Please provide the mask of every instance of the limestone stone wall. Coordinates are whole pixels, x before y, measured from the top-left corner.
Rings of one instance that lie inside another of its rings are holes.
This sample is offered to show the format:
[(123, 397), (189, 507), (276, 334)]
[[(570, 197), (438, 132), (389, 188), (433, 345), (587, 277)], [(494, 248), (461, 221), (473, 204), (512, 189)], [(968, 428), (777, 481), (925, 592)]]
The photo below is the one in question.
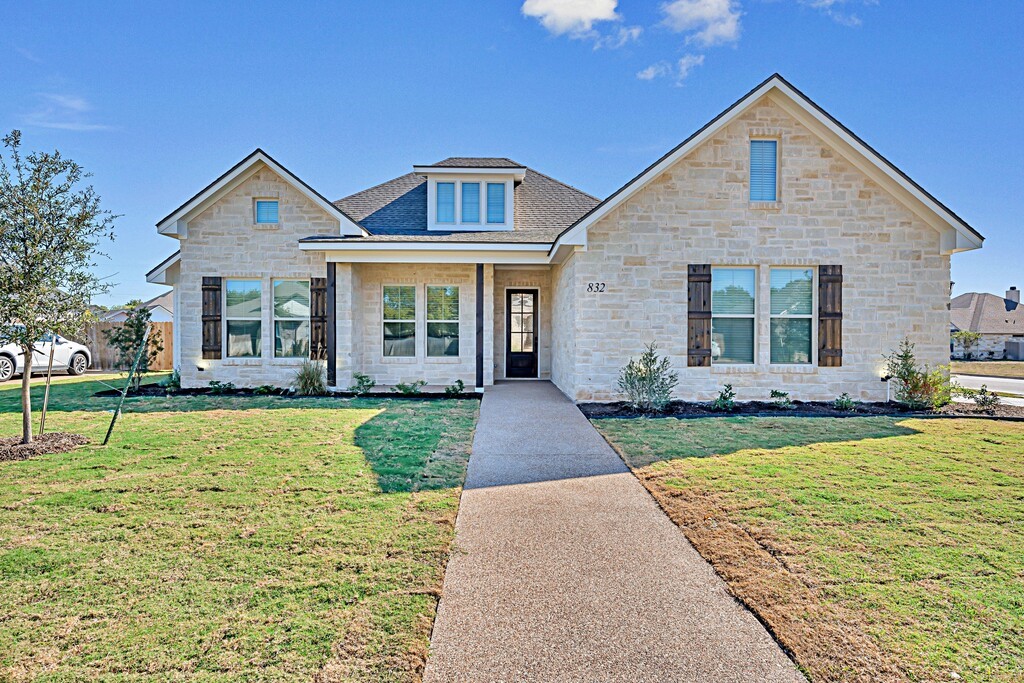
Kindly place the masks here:
[[(916, 342), (919, 359), (934, 366), (949, 362), (948, 290), (950, 277), (949, 257), (940, 254), (939, 234), (771, 101), (764, 99), (589, 230), (588, 249), (554, 272), (555, 308), (573, 316), (573, 326), (555, 328), (553, 376), (558, 387), (577, 400), (617, 400), (615, 381), (620, 368), (649, 341), (656, 341), (680, 371), (679, 398), (710, 400), (725, 383), (732, 383), (740, 399), (765, 399), (772, 388), (789, 391), (794, 399), (829, 400), (844, 392), (863, 400), (885, 399), (885, 385), (879, 380), (883, 354), (893, 349), (904, 336)], [(838, 264), (844, 267), (843, 367), (770, 365), (769, 360), (769, 269), (773, 266), (815, 266)], [(758, 268), (756, 363), (752, 365), (687, 368), (687, 264), (749, 265)], [(748, 183), (749, 140), (753, 136), (779, 139), (779, 203), (751, 205)], [(604, 293), (587, 292), (589, 282), (605, 282)]]
[(505, 378), (506, 330), (506, 290), (511, 289), (538, 289), (538, 371), (540, 379), (548, 379), (551, 375), (552, 322), (551, 311), (552, 298), (550, 269), (512, 269), (496, 268), (494, 275), (494, 345), (493, 362), (495, 376), (500, 379)]
[(577, 318), (576, 297), (578, 293), (576, 283), (576, 256), (572, 255), (564, 262), (554, 267), (551, 276), (553, 294), (552, 317), (552, 355), (551, 380), (563, 393), (572, 398), (576, 398), (576, 356)]
[[(1005, 358), (1006, 344), (1008, 340), (1020, 337), (1024, 335), (998, 334), (982, 334), (981, 339), (971, 348), (971, 354), (973, 359), (985, 360), (990, 358), (999, 359)], [(959, 343), (954, 343), (953, 356), (959, 359), (964, 357), (963, 350)]]
[[(203, 387), (213, 380), (249, 387), (265, 384), (284, 386), (290, 384), (300, 359), (273, 359), (272, 279), (277, 278), (305, 278), (326, 276), (324, 255), (300, 251), (297, 240), (304, 236), (338, 234), (339, 223), (270, 170), (264, 167), (238, 187), (189, 223), (186, 239), (180, 241), (181, 255), (180, 278), (176, 286), (176, 330), (182, 385), (186, 387)], [(260, 358), (203, 360), (201, 320), (202, 306), (201, 283), (204, 276), (259, 279), (262, 284), (262, 345)], [(272, 226), (254, 224), (254, 203), (255, 198), (270, 198), (279, 200), (279, 223)]]
[[(435, 385), (448, 385), (460, 378), (471, 390), (475, 385), (476, 326), (475, 321), (475, 264), (354, 264), (353, 268), (357, 276), (355, 323), (358, 333), (352, 344), (353, 367), (376, 381), (378, 385), (392, 385), (399, 382), (409, 383), (419, 380)], [(426, 357), (426, 285), (453, 285), (459, 287), (460, 324), (459, 357)], [(384, 285), (411, 285), (416, 287), (416, 355), (412, 357), (387, 357), (383, 356), (382, 299)], [(485, 348), (485, 358), (490, 357)]]

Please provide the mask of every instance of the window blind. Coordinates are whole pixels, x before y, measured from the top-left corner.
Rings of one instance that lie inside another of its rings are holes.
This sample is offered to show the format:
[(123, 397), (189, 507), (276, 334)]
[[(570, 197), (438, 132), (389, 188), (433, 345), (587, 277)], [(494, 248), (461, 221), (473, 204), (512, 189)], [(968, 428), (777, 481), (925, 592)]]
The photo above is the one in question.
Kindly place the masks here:
[(436, 188), (436, 221), (439, 223), (454, 223), (455, 219), (455, 184), (450, 182), (438, 182)]
[(461, 199), (462, 203), (462, 212), (461, 221), (464, 223), (478, 223), (480, 220), (480, 183), (463, 183)]
[(256, 223), (278, 223), (279, 217), (279, 205), (278, 201), (256, 201)]
[(777, 201), (777, 140), (750, 140), (750, 201)]
[(505, 183), (487, 183), (487, 222), (500, 224), (505, 222)]

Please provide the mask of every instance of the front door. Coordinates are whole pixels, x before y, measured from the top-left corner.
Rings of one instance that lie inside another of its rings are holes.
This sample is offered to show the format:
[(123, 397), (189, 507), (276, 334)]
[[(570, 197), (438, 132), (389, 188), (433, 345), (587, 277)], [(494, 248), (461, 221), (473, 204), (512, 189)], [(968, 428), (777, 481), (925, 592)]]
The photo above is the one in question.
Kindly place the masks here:
[(538, 378), (537, 306), (539, 293), (534, 289), (507, 290), (506, 298), (506, 378)]

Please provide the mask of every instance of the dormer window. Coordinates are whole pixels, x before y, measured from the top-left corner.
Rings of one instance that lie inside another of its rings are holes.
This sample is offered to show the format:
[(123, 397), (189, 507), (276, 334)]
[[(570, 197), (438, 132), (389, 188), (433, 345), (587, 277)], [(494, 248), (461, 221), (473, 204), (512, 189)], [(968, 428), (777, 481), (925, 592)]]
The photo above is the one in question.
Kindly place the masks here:
[(487, 220), (488, 224), (505, 224), (505, 205), (506, 183), (487, 183)]
[(437, 199), (436, 204), (436, 221), (439, 223), (455, 223), (455, 183), (451, 182), (438, 182), (436, 186)]
[[(445, 165), (414, 166), (414, 172), (426, 177), (427, 203), (427, 229), (445, 231), (500, 231), (513, 229), (515, 187), (524, 180), (527, 168), (513, 165)], [(475, 158), (466, 161), (480, 161)]]

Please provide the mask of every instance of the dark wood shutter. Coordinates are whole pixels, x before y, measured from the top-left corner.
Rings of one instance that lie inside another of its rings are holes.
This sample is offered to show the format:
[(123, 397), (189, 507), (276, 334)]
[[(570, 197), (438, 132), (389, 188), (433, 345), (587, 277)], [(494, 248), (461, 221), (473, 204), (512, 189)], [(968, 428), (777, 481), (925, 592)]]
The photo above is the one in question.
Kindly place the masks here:
[(310, 358), (314, 360), (327, 360), (327, 323), (328, 317), (327, 294), (327, 278), (310, 278), (310, 332), (311, 336), (310, 345)]
[(711, 265), (688, 265), (688, 367), (710, 367), (711, 360)]
[(222, 359), (222, 277), (202, 277), (202, 358), (207, 359)]
[(841, 265), (819, 265), (818, 290), (819, 347), (818, 356), (818, 365), (822, 367), (842, 367), (842, 295), (843, 277)]

